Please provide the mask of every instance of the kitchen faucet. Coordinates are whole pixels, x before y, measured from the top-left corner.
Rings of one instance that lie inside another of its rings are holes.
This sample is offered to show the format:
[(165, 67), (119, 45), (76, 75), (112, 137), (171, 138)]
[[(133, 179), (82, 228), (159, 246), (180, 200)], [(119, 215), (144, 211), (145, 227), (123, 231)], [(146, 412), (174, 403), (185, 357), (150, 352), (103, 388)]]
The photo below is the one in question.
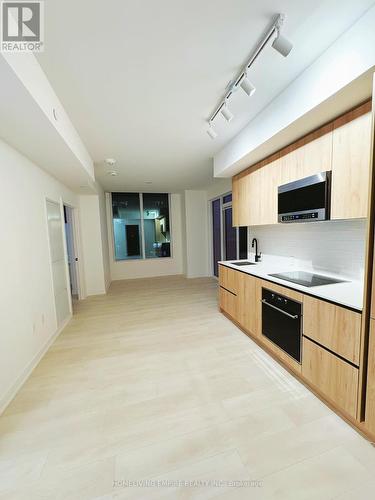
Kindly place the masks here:
[(252, 243), (252, 247), (253, 249), (255, 245), (255, 262), (260, 262), (262, 257), (261, 251), (258, 255), (258, 240), (255, 238), (253, 238)]

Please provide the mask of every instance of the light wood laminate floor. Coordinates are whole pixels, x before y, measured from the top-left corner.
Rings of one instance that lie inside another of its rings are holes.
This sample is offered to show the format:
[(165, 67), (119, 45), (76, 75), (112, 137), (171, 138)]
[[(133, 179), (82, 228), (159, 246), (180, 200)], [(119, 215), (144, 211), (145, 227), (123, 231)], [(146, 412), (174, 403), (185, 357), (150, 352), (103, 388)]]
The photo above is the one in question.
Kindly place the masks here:
[[(161, 278), (114, 282), (107, 296), (94, 297), (77, 304), (74, 318), (45, 356), (15, 399), (0, 418), (0, 500), (87, 499), (260, 499), (320, 499), (355, 500), (375, 497), (375, 449), (322, 403), (222, 315), (217, 310), (217, 282), (211, 279), (187, 280), (181, 277)], [(248, 486), (241, 487), (234, 481), (249, 481)]]

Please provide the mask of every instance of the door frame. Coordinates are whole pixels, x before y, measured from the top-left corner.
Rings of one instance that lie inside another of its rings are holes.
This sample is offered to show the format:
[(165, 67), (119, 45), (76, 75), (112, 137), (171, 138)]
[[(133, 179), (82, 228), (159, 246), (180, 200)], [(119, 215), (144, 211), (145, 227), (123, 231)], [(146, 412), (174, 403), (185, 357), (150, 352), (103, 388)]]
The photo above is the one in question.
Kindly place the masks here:
[[(75, 262), (75, 268), (77, 284), (77, 288), (78, 300), (83, 300), (86, 296), (84, 292), (83, 272), (82, 265), (83, 260), (82, 260), (80, 240), (79, 223), (79, 215), (78, 208), (62, 200), (62, 212), (64, 216), (64, 207), (67, 207), (71, 212), (71, 216), (73, 243), (75, 258), (77, 259)], [(65, 227), (64, 225), (64, 236), (66, 255), (66, 262), (68, 274), (68, 282), (71, 287), (68, 260), (67, 244), (66, 240)]]
[[(213, 229), (212, 206), (212, 202), (220, 199), (220, 213), (221, 215), (220, 226), (221, 256), (222, 260), (225, 252), (225, 231), (224, 220), (223, 216), (225, 209), (232, 207), (232, 202), (223, 203), (223, 198), (228, 195), (233, 193), (230, 191), (221, 194), (212, 198), (208, 200), (208, 204), (207, 208), (208, 212), (208, 217), (209, 235), (208, 239), (209, 247), (209, 258), (210, 276), (216, 279), (219, 279), (214, 274), (213, 249)], [(236, 237), (237, 255), (236, 259), (239, 259), (239, 229), (240, 228), (236, 227)]]

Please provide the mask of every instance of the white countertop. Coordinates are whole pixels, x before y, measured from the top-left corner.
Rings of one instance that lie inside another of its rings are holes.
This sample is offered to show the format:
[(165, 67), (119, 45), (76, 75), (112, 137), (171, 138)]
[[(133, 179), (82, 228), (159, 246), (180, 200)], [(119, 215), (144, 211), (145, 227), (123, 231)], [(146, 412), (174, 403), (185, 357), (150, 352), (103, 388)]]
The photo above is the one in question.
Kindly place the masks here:
[[(303, 293), (320, 298), (361, 311), (363, 307), (363, 289), (364, 285), (363, 280), (358, 280), (345, 276), (314, 269), (308, 266), (285, 259), (265, 258), (263, 261), (254, 265), (238, 266), (231, 264), (231, 262), (239, 262), (242, 260), (220, 261), (219, 263), (234, 269), (262, 279), (264, 279), (286, 287), (300, 291)], [(268, 274), (287, 272), (292, 271), (303, 271), (317, 274), (329, 277), (345, 280), (347, 282), (320, 286), (308, 287), (270, 276)], [(252, 263), (254, 259), (243, 259)]]

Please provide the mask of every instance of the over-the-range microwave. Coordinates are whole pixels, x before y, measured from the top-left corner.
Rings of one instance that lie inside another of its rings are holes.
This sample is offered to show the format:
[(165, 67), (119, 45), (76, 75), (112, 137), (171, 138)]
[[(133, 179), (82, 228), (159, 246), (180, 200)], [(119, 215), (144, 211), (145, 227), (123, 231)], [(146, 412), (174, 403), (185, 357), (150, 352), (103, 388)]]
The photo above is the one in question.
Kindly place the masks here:
[(307, 222), (327, 220), (330, 218), (331, 190), (331, 172), (327, 171), (304, 178), (278, 187), (278, 221), (282, 223)]

